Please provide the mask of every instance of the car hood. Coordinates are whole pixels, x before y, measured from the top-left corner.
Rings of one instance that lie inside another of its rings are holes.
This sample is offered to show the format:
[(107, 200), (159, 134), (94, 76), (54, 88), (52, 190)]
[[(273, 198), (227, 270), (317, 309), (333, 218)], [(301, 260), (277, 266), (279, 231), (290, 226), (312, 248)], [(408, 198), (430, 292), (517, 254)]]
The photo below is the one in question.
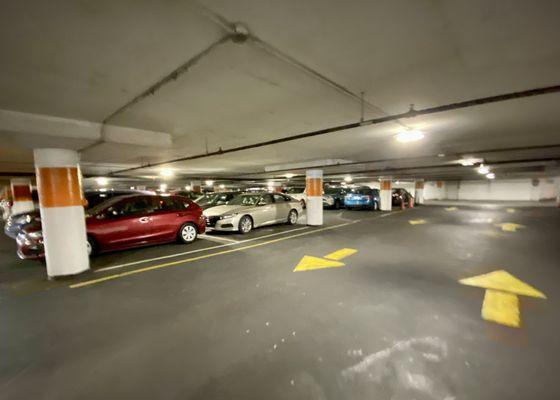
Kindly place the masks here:
[(221, 205), (219, 206), (212, 207), (208, 209), (207, 209), (203, 212), (205, 216), (219, 216), (225, 214), (243, 211), (250, 210), (248, 209), (254, 208), (250, 206), (228, 205)]

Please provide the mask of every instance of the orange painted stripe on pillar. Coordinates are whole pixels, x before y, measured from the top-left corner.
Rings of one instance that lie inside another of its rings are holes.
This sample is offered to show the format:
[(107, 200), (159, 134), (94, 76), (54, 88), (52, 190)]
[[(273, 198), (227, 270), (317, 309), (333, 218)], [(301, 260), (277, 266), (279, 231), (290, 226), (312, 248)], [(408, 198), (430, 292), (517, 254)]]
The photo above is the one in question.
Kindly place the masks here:
[(318, 197), (322, 196), (323, 192), (323, 182), (322, 178), (307, 178), (306, 181), (306, 192), (307, 196), (314, 197)]
[(437, 188), (442, 188), (443, 186), (443, 181), (437, 181)]
[(12, 193), (14, 201), (22, 202), (23, 201), (32, 201), (32, 197), (31, 190), (29, 186), (30, 185), (13, 185), (12, 188)]
[(80, 182), (78, 170), (76, 167), (44, 167), (37, 169), (37, 175), (38, 189), (40, 202), (43, 207), (57, 207), (82, 206), (84, 203)]
[(423, 189), (424, 187), (424, 182), (416, 182), (415, 184), (415, 188), (418, 189)]
[(380, 183), (380, 189), (383, 190), (391, 190), (391, 181), (389, 180), (382, 180)]

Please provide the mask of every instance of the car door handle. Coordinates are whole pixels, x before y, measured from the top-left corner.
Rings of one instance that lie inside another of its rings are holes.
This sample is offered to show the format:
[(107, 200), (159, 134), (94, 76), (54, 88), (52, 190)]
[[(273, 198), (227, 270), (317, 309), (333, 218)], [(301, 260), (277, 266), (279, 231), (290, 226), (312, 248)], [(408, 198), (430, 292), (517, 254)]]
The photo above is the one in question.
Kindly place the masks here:
[(139, 217), (139, 222), (144, 223), (146, 223), (150, 221), (152, 219), (148, 217), (141, 217), (140, 219)]

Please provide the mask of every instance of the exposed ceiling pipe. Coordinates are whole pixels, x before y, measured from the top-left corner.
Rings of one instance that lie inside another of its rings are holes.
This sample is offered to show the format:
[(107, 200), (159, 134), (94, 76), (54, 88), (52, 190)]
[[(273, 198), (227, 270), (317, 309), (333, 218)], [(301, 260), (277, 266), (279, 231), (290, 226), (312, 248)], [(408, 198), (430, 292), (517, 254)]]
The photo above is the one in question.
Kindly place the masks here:
[(461, 109), (516, 99), (524, 98), (560, 92), (560, 85), (544, 87), (480, 98), (417, 110), (412, 108), (406, 112), (337, 126), (303, 133), (294, 135), (226, 149), (220, 149), (215, 151), (148, 164), (140, 166), (123, 169), (112, 172), (111, 174), (119, 174), (162, 165), (205, 158), (220, 155), (242, 151), (319, 136), (335, 132), (343, 131), (370, 125), (375, 125), (397, 120)]

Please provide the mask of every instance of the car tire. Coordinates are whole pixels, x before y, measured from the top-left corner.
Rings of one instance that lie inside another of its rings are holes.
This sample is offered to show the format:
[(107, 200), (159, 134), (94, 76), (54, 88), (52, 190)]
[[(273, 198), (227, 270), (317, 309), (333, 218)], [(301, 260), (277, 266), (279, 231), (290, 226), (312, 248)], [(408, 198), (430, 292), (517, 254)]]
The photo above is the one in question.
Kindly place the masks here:
[(86, 247), (88, 256), (92, 256), (96, 254), (98, 250), (98, 247), (96, 242), (91, 236), (87, 236)]
[(298, 215), (297, 210), (293, 209), (291, 209), (288, 215), (287, 222), (288, 225), (292, 225), (296, 224), (298, 219)]
[(188, 223), (183, 224), (179, 230), (178, 234), (178, 238), (179, 242), (186, 244), (189, 244), (193, 242), (197, 239), (198, 231), (196, 225), (192, 223), (188, 222)]
[(253, 228), (253, 222), (252, 218), (248, 215), (245, 215), (241, 217), (239, 221), (238, 228), (239, 233), (244, 234), (246, 234), (250, 232)]

